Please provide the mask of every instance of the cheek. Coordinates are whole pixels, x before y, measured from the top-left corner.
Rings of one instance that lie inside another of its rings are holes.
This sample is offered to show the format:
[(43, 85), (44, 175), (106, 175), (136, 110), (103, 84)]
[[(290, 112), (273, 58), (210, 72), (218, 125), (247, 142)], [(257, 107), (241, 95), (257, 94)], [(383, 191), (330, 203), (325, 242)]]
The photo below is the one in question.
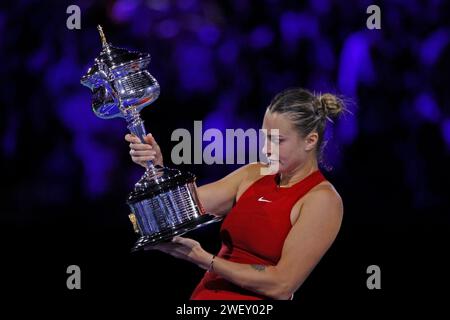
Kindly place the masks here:
[(281, 162), (285, 162), (289, 161), (292, 157), (296, 157), (292, 153), (296, 151), (294, 150), (292, 150), (291, 146), (284, 144), (283, 144), (279, 146), (279, 159)]
[(286, 142), (279, 145), (280, 153), (285, 153), (283, 154), (288, 155), (291, 153), (298, 153), (299, 149), (299, 145), (291, 142)]
[(304, 154), (302, 154), (300, 144), (296, 143), (295, 144), (291, 143), (287, 143), (285, 144), (281, 144), (279, 147), (280, 161), (289, 162), (296, 162), (303, 159), (304, 158)]

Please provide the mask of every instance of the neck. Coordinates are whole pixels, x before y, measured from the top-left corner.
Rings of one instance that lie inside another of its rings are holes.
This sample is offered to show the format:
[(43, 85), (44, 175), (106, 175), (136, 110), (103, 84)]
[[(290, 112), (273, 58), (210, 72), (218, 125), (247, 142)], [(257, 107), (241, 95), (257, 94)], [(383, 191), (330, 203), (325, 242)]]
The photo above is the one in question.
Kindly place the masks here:
[(316, 159), (311, 159), (301, 164), (294, 169), (288, 172), (280, 173), (279, 176), (279, 187), (288, 187), (300, 181), (318, 169), (318, 164)]

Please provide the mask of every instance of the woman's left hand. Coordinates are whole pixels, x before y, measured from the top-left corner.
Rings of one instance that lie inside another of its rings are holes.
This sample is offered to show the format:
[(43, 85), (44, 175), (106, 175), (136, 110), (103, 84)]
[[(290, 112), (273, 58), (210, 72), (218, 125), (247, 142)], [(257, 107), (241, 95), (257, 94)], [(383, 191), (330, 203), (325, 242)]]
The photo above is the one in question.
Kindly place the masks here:
[(213, 257), (213, 255), (207, 252), (201, 247), (200, 243), (192, 239), (175, 236), (171, 242), (166, 242), (158, 244), (145, 250), (152, 250), (156, 249), (169, 254), (177, 258), (183, 259), (196, 264), (200, 267), (206, 270), (208, 269)]

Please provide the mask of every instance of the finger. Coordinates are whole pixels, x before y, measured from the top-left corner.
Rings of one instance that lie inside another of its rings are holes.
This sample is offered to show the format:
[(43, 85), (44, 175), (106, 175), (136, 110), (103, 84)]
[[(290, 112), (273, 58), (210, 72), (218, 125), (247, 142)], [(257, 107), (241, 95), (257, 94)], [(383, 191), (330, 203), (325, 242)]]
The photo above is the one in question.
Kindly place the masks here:
[(157, 244), (149, 245), (143, 248), (146, 250), (167, 250), (169, 246), (167, 244), (169, 243), (159, 243)]
[(138, 157), (143, 156), (147, 156), (145, 157), (152, 156), (156, 156), (156, 151), (150, 150), (137, 150), (131, 149), (129, 153), (130, 153), (130, 155)]
[(127, 142), (131, 142), (133, 141), (135, 136), (131, 134), (129, 134), (129, 133), (125, 135), (125, 139)]
[(191, 250), (185, 247), (181, 247), (183, 248), (176, 248), (171, 250), (170, 254), (178, 258), (185, 259), (183, 260), (188, 260), (190, 259), (189, 254), (191, 251)]
[(131, 143), (142, 144), (142, 141), (140, 139), (133, 135), (128, 134), (128, 135), (125, 136), (125, 139), (126, 141)]
[(184, 252), (180, 249), (182, 248), (186, 248), (182, 246), (181, 245), (168, 242), (164, 242), (157, 245), (158, 247), (158, 249), (170, 254), (174, 252), (182, 253)]
[(155, 244), (157, 245), (152, 245), (147, 247), (147, 248), (144, 249), (147, 250), (156, 250), (166, 253), (168, 253), (168, 251), (166, 247), (159, 245), (161, 244)]
[(176, 243), (180, 243), (183, 238), (180, 236), (176, 236), (172, 238), (172, 242)]
[(155, 139), (150, 132), (148, 135), (144, 137), (144, 141), (150, 145), (155, 146), (157, 145), (157, 143)]
[(179, 236), (177, 236), (173, 238), (172, 241), (174, 243), (180, 244), (187, 247), (192, 247), (198, 244), (198, 242), (194, 240), (188, 238), (184, 238)]
[(130, 149), (139, 150), (149, 150), (153, 149), (153, 147), (147, 144), (139, 143), (130, 143), (129, 145)]
[(132, 161), (138, 163), (145, 163), (147, 161), (153, 161), (155, 160), (155, 156), (148, 156), (136, 157), (132, 156)]

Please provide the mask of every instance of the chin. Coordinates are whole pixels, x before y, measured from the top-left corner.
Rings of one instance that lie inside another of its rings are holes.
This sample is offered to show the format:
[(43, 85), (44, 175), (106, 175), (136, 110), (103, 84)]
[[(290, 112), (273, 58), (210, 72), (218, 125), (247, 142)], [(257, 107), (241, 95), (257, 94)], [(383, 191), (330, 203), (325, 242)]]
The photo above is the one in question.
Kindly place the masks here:
[(266, 163), (265, 162), (264, 170), (263, 168), (264, 172), (263, 174), (275, 174), (279, 173), (279, 167), (280, 165), (278, 161), (270, 161)]
[(270, 165), (271, 170), (275, 173), (281, 173), (286, 169), (282, 166), (284, 165), (278, 161), (274, 161), (276, 162), (272, 162)]
[(280, 164), (279, 167), (278, 173), (285, 174), (291, 174), (293, 170), (295, 170), (296, 167), (294, 166), (287, 166)]

